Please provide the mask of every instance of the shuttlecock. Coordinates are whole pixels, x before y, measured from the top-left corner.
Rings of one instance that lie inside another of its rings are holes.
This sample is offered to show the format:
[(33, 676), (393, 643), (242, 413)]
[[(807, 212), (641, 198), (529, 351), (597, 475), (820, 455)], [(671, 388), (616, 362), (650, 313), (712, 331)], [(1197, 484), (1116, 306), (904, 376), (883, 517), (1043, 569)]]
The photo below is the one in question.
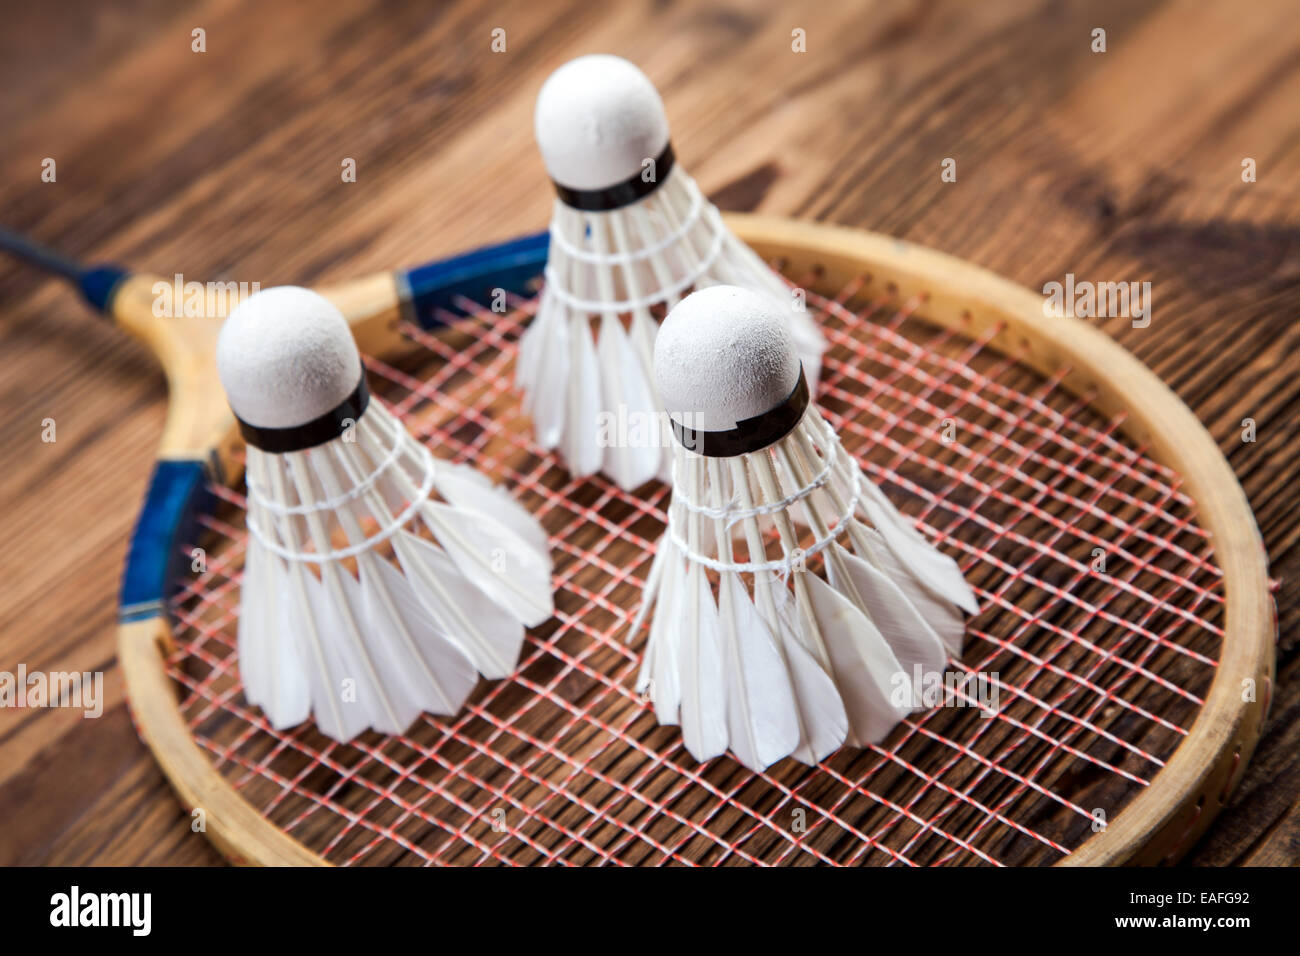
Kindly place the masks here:
[[(369, 728), (393, 734), (405, 731), (421, 712), (455, 714), (476, 684), (478, 674), (499, 679), (513, 671), (527, 627), (552, 616), (550, 558), (545, 533), (527, 511), (471, 468), (437, 461), (378, 400), (370, 398), (359, 354), (344, 317), (329, 301), (309, 290), (284, 286), (251, 295), (230, 314), (220, 333), (216, 358), (221, 381), (247, 443), (248, 543), (242, 582), (238, 648), (245, 693), (277, 729), (296, 725), (313, 713), (321, 731), (342, 742)], [(417, 533), (417, 520), (433, 535), (431, 540)]]
[(674, 430), (673, 494), (666, 528), (652, 565), (634, 634), (652, 604), (657, 604), (637, 687), (652, 699), (660, 723), (681, 725), (684, 744), (695, 759), (706, 760), (728, 751), (756, 771), (787, 755), (814, 764), (846, 742), (860, 746), (879, 741), (921, 701), (917, 691), (961, 651), (965, 612), (976, 613), (977, 603), (956, 563), (932, 547), (869, 481), (811, 402), (787, 319), (771, 299), (739, 288), (720, 286), (693, 293), (672, 310), (660, 329), (654, 355), (656, 381)]
[[(653, 385), (653, 347), (657, 324), (650, 308), (675, 305), (690, 289), (725, 283), (769, 293), (782, 303), (810, 383), (814, 386), (826, 341), (785, 283), (725, 227), (718, 212), (675, 161), (663, 104), (651, 81), (633, 64), (615, 56), (595, 55), (575, 59), (556, 70), (543, 85), (535, 110), (535, 134), (548, 172), (556, 187), (544, 287), (534, 319), (522, 339), (516, 374), (541, 447), (558, 450), (572, 473), (579, 476), (601, 471), (629, 491), (656, 476), (667, 478), (672, 446)], [(598, 334), (593, 342), (592, 322), (599, 319)]]

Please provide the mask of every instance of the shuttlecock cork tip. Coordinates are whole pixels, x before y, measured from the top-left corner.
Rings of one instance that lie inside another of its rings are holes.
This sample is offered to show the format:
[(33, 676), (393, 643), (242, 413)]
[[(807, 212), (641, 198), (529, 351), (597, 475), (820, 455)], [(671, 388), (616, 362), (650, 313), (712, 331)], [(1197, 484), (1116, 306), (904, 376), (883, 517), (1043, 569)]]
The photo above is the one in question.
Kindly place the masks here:
[(787, 402), (800, 380), (800, 363), (789, 327), (790, 318), (779, 299), (733, 286), (714, 286), (691, 294), (670, 311), (657, 335), (654, 353), (655, 377), (661, 400), (672, 419), (698, 431), (717, 432), (735, 429), (739, 423), (767, 414)]
[(293, 429), (314, 421), (336, 409), (357, 389), (363, 373), (359, 353), (346, 320), (331, 302), (309, 289), (285, 286), (259, 291), (240, 303), (225, 320), (219, 336), (216, 358), (219, 376), (232, 410), (244, 423), (264, 429)]
[(657, 159), (669, 143), (668, 123), (661, 98), (651, 81), (633, 63), (616, 56), (599, 54), (580, 57), (559, 67), (544, 83), (538, 97), (535, 113), (535, 134), (548, 174), (555, 183), (576, 190), (600, 190), (617, 184), (642, 173), (644, 161)]

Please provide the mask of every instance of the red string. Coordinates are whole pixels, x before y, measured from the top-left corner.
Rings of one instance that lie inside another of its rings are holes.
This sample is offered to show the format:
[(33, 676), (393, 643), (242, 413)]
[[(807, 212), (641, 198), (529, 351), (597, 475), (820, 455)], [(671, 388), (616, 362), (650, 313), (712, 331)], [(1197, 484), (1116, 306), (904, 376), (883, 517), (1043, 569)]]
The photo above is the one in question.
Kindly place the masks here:
[[(506, 315), (465, 300), (454, 319), (473, 334), (452, 344), (412, 327), (404, 331), (430, 354), (419, 375), (371, 358), (367, 363), (375, 390), (435, 452), (505, 481), (551, 531), (556, 557), (557, 619), (531, 633), (515, 677), (483, 686), (471, 705), (453, 719), (424, 718), (403, 738), (364, 737), (345, 745), (327, 740), (310, 726), (277, 733), (242, 698), (235, 658), (239, 577), (245, 540), (242, 494), (217, 486), (222, 508), (205, 519), (207, 567), (186, 581), (174, 601), (177, 647), (167, 666), (183, 691), (181, 709), (200, 746), (253, 807), (335, 863), (883, 864), (1054, 862), (1092, 835), (1095, 809), (1113, 813), (1152, 779), (1187, 732), (1216, 666), (1222, 632), (1222, 577), (1176, 475), (1131, 444), (1112, 419), (1061, 389), (1068, 368), (1045, 380), (986, 348), (996, 329), (975, 341), (921, 323), (922, 299), (894, 307), (880, 299), (853, 311), (860, 279), (831, 299), (808, 295), (830, 341), (818, 402), (869, 476), (964, 568), (984, 608), (953, 671), (963, 676), (951, 705), (912, 715), (881, 746), (842, 750), (814, 769), (784, 761), (762, 775), (746, 772), (727, 758), (698, 766), (632, 689), (646, 632), (625, 640), (669, 498), (665, 486), (637, 499), (599, 477), (574, 482), (509, 414), (515, 344), (533, 303), (513, 300)], [(981, 675), (999, 694), (991, 711), (971, 692)], [(637, 548), (626, 564), (610, 559), (619, 542)], [(1093, 571), (1094, 547), (1105, 554), (1106, 572)]]

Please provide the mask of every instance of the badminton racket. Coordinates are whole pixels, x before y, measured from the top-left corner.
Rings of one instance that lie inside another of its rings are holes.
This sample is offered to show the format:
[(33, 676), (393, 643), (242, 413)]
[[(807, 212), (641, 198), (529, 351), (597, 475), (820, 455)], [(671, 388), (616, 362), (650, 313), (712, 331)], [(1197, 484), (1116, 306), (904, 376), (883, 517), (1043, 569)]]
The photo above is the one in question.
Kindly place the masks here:
[(441, 457), (470, 462), (511, 489), (547, 528), (555, 554), (556, 618), (530, 632), (517, 672), (507, 681), (483, 682), (457, 717), (424, 717), (401, 738), (369, 733), (345, 745), (327, 739), (310, 724), (278, 733), (242, 697), (234, 649), (245, 535), (242, 451), (212, 363), (219, 317), (154, 317), (154, 277), (69, 261), (12, 233), (0, 233), (1, 246), (76, 283), (91, 304), (150, 346), (167, 372), (171, 398), (157, 465), (131, 542), (120, 598), (119, 653), (136, 726), (187, 809), (202, 809), (208, 838), (233, 862), (263, 864), (1098, 864), (1174, 862), (1194, 843), (1241, 780), (1271, 697), (1274, 626), (1263, 547), (1245, 496), (1212, 438), (1159, 378), (1101, 332), (1071, 317), (1044, 318), (1041, 297), (976, 267), (927, 249), (852, 229), (732, 215), (728, 224), (801, 290), (830, 342), (817, 399), (845, 446), (918, 527), (960, 563), (981, 604), (942, 706), (911, 715), (879, 746), (840, 750), (815, 768), (785, 760), (756, 775), (725, 757), (700, 766), (633, 688), (646, 630), (625, 639), (666, 513), (666, 486), (637, 499), (599, 476), (576, 481), (535, 444), (511, 386), (514, 356), (548, 247), (543, 233), (417, 268), (320, 289), (350, 318), (376, 393)]

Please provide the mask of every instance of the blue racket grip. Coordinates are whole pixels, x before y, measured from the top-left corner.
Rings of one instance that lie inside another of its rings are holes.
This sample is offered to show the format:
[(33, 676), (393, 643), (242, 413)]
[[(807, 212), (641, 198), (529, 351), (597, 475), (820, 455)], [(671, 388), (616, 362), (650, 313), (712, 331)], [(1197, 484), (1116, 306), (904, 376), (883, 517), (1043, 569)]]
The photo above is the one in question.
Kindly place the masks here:
[(530, 285), (542, 272), (548, 254), (549, 232), (541, 232), (398, 273), (399, 290), (407, 306), (409, 317), (422, 328), (429, 329), (447, 324), (446, 318), (438, 313), (464, 314), (464, 310), (456, 303), (461, 299), (482, 303), (492, 301), (498, 289), (514, 295), (525, 296), (531, 294)]
[(193, 459), (164, 459), (156, 462), (144, 503), (131, 538), (119, 596), (119, 622), (124, 623), (156, 617), (164, 612), (174, 584), (187, 569), (187, 558), (180, 550), (185, 543), (194, 541), (198, 517), (211, 508), (206, 462)]

